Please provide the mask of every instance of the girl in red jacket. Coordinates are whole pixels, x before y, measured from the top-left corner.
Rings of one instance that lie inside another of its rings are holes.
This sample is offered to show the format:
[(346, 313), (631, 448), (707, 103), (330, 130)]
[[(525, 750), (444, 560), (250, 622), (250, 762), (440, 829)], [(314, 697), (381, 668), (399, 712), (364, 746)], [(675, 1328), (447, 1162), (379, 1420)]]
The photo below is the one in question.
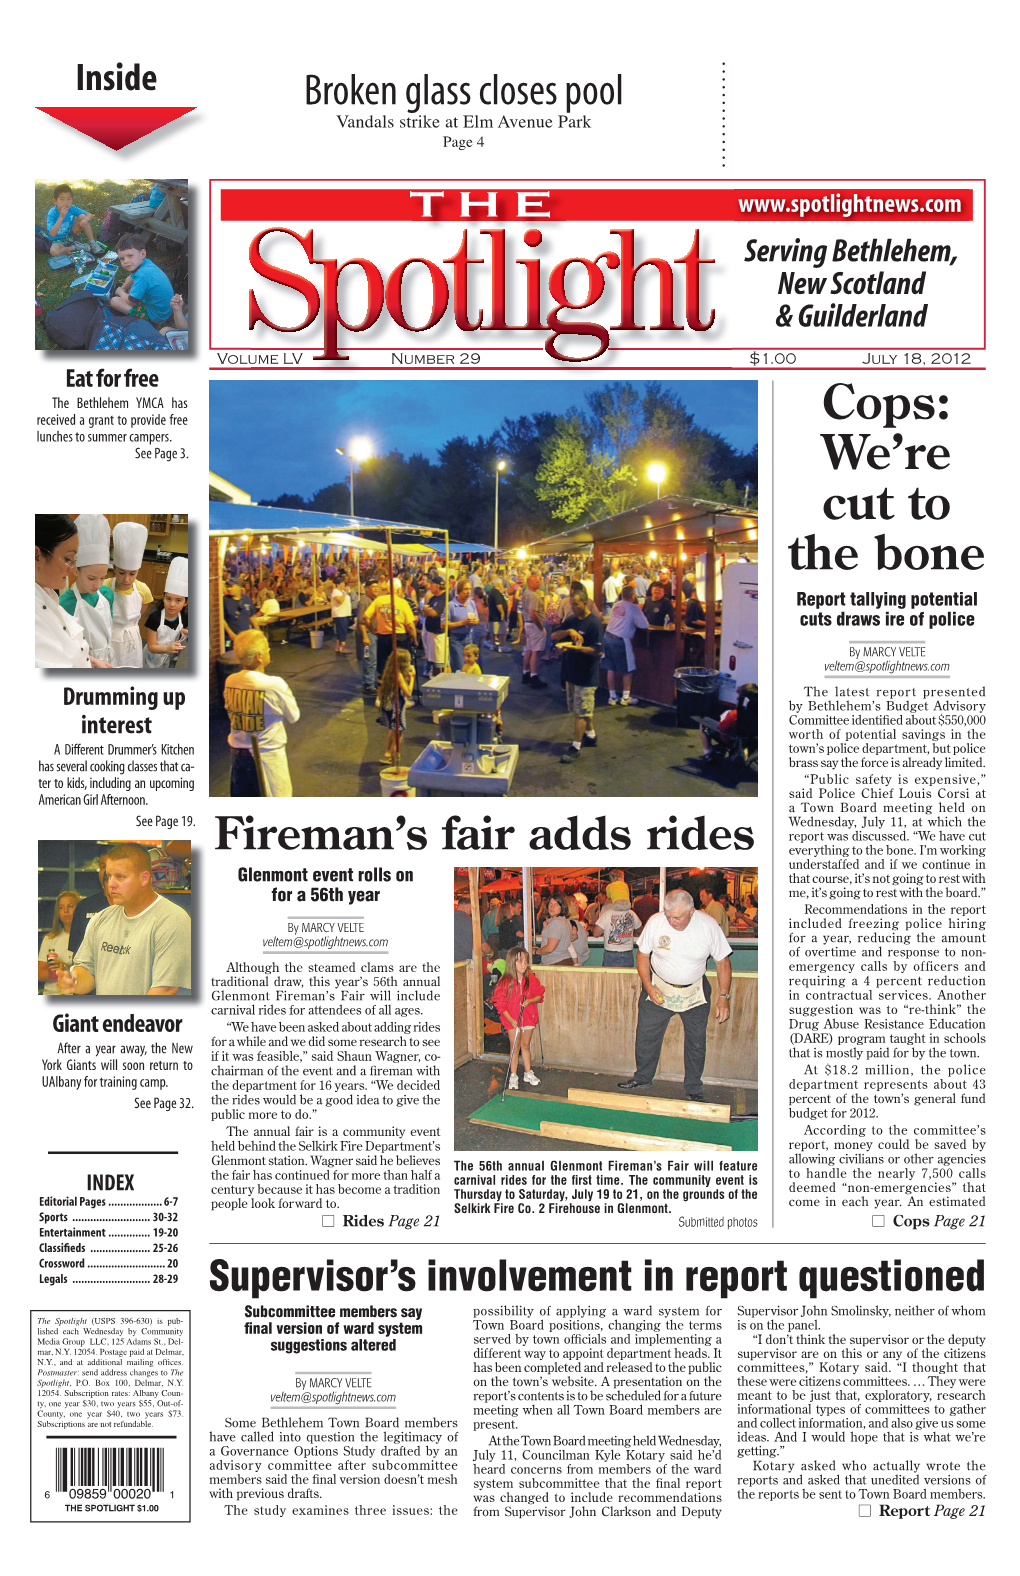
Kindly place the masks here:
[(532, 1070), (530, 1051), (531, 1038), (539, 1020), (538, 1006), (545, 994), (544, 986), (531, 971), (529, 954), (525, 947), (510, 948), (506, 958), (506, 972), (493, 992), (493, 999), (511, 1043), (510, 1074), (507, 1087), (511, 1090), (518, 1090), (517, 1063), (519, 1050), (522, 1055), (525, 1069), (523, 1077), (526, 1084), (537, 1086), (541, 1083)]

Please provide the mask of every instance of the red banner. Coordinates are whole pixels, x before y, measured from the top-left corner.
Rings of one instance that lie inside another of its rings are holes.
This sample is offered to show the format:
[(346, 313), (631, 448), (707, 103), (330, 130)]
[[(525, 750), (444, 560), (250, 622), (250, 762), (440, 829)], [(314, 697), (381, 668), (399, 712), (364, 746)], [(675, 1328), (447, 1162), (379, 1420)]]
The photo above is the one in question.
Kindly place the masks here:
[(820, 187), (675, 190), (643, 189), (440, 188), (423, 184), (398, 190), (366, 188), (233, 188), (221, 190), (221, 219), (251, 222), (394, 221), (424, 220), (473, 222), (612, 220), (705, 221), (795, 221), (897, 220), (912, 223), (927, 221), (970, 221), (973, 217), (972, 189)]

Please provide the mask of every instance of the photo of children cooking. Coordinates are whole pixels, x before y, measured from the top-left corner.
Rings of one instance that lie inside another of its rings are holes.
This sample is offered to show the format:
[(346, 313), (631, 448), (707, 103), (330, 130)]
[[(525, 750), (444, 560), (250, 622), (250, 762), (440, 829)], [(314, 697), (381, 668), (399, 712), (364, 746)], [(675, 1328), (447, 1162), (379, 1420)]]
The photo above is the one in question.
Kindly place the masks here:
[(191, 995), (191, 841), (133, 839), (45, 840), (38, 844), (38, 992), (47, 997), (108, 996)]
[(77, 514), (36, 514), (35, 595), (36, 666), (47, 668), (106, 668), (185, 669), (188, 664), (188, 516), (184, 514), (135, 515)]
[(188, 293), (189, 199), (187, 181), (173, 178), (123, 184), (82, 179), (71, 181), (36, 181), (35, 197), (36, 304), (36, 349), (91, 349), (99, 351), (187, 350), (189, 329)]

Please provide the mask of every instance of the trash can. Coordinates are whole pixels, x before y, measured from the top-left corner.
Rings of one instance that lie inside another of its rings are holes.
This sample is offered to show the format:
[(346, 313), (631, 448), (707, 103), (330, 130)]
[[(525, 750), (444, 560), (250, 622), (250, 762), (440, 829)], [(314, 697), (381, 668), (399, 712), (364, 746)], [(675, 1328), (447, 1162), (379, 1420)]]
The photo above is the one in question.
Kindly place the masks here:
[(310, 648), (314, 650), (322, 649), (324, 642), (324, 630), (317, 628), (313, 628), (310, 632)]
[(676, 702), (676, 714), (677, 726), (683, 728), (693, 728), (699, 719), (710, 712), (722, 676), (718, 670), (702, 667), (680, 667), (674, 671)]

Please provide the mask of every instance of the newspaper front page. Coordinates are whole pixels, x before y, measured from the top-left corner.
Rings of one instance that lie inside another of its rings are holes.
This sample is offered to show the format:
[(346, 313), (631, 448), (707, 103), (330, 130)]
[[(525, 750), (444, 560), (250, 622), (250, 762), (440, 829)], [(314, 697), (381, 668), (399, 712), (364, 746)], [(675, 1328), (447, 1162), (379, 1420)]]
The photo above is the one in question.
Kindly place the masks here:
[(524, 4), (513, 13), (199, 10), (14, 19), (8, 141), (15, 212), (35, 197), (35, 339), (16, 326), (4, 416), (17, 536), (35, 514), (34, 638), (22, 585), (13, 588), (8, 847), (18, 914), (36, 883), (37, 1007), (27, 1004), (28, 934), (15, 925), (7, 1091), (6, 1527), (17, 1571), (218, 1569), (298, 1560), (613, 1571), (638, 1559), (740, 1568), (764, 1550), (813, 1551), (834, 1571), (1010, 1562), (1015, 1247), (1010, 1189), (1012, 802), (1009, 371), (1015, 343), (1008, 19), (994, 8), (692, 13), (657, 5), (635, 19)]

